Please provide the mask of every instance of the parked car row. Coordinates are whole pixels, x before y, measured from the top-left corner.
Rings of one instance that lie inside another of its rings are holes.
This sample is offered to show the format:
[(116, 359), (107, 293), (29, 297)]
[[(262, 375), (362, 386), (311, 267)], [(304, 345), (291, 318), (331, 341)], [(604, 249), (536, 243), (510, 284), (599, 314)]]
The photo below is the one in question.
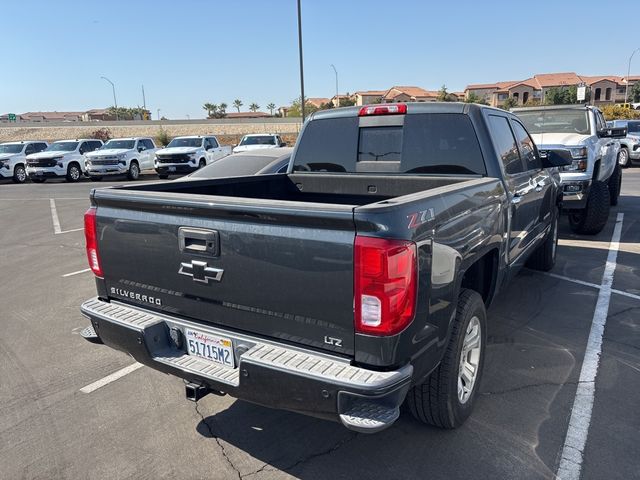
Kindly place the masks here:
[(606, 123), (609, 127), (620, 128), (626, 128), (627, 132), (627, 137), (619, 139), (621, 146), (619, 157), (619, 162), (622, 167), (626, 168), (632, 165), (634, 161), (640, 161), (640, 120), (615, 120)]
[(84, 175), (94, 181), (99, 181), (106, 176), (125, 175), (131, 180), (139, 179), (140, 171), (154, 169), (160, 178), (165, 179), (174, 174), (182, 174), (194, 172), (233, 153), (250, 152), (258, 150), (281, 148), (287, 145), (278, 134), (250, 134), (244, 136), (236, 147), (222, 146), (216, 137), (212, 135), (175, 137), (165, 148), (158, 148), (151, 137), (135, 137), (111, 139), (105, 143), (95, 139), (84, 139), (62, 140), (50, 143), (43, 141), (24, 141), (0, 143), (0, 178), (9, 178), (18, 183), (23, 183), (29, 179), (40, 184), (50, 178), (64, 178), (71, 182), (79, 181)]

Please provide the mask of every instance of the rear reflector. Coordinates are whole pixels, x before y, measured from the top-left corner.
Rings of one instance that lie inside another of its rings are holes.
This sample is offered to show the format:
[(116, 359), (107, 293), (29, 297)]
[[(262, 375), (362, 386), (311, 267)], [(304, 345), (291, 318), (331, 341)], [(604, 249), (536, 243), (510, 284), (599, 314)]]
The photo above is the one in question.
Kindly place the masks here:
[(356, 332), (377, 335), (393, 335), (403, 330), (414, 319), (417, 287), (416, 246), (413, 242), (401, 240), (392, 240), (360, 236), (356, 236), (354, 262), (355, 328)]
[(364, 106), (359, 110), (359, 116), (367, 116), (386, 115), (407, 114), (407, 104), (391, 104), (389, 105), (376, 105)]
[(96, 211), (96, 207), (90, 207), (84, 215), (84, 225), (87, 257), (89, 265), (94, 274), (99, 277), (103, 277), (103, 273), (101, 267), (100, 258), (98, 249), (97, 234)]

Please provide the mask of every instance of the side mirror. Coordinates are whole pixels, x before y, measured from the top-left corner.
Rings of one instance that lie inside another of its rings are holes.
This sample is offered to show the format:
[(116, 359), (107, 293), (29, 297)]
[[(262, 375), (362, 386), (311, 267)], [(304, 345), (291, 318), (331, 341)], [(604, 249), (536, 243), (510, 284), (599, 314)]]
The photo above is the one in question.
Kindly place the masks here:
[(286, 142), (282, 142), (280, 146), (282, 147), (286, 147), (287, 145), (287, 143)]
[(550, 149), (543, 151), (539, 152), (542, 162), (543, 168), (550, 168), (566, 166), (571, 165), (573, 161), (573, 158), (570, 151), (566, 149)]
[(145, 148), (141, 146), (140, 145), (137, 149), (138, 152), (142, 152), (144, 149)]
[(625, 138), (627, 135), (627, 128), (625, 127), (613, 127), (606, 129), (607, 131), (607, 136), (611, 138)]

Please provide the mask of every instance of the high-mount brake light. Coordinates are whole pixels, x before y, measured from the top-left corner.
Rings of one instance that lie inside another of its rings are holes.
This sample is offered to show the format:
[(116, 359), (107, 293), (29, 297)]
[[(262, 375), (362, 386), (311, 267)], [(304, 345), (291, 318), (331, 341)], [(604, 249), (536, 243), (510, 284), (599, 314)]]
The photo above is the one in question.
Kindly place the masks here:
[(359, 116), (393, 115), (402, 114), (407, 114), (407, 104), (390, 104), (388, 105), (375, 105), (363, 106), (359, 111)]
[(87, 257), (89, 265), (94, 274), (99, 277), (103, 277), (98, 247), (97, 234), (96, 211), (96, 207), (91, 207), (86, 212), (84, 216), (84, 225)]
[(415, 315), (415, 306), (417, 295), (417, 269), (416, 264), (417, 248), (415, 243), (403, 240), (393, 240), (356, 235), (354, 259), (355, 332), (376, 335), (393, 335), (400, 332), (410, 324)]

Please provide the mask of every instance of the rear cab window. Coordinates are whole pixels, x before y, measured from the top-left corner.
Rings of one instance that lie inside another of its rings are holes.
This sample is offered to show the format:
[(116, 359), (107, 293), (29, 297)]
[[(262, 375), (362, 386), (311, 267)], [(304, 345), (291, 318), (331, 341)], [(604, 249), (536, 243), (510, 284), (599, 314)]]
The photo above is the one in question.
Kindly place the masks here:
[[(402, 116), (356, 117), (316, 119), (308, 123), (300, 139), (296, 152), (293, 170), (297, 172), (326, 172), (371, 173), (479, 175), (486, 175), (486, 167), (472, 122), (467, 115), (459, 113), (415, 113)], [(371, 119), (379, 118), (384, 120), (376, 121)]]

